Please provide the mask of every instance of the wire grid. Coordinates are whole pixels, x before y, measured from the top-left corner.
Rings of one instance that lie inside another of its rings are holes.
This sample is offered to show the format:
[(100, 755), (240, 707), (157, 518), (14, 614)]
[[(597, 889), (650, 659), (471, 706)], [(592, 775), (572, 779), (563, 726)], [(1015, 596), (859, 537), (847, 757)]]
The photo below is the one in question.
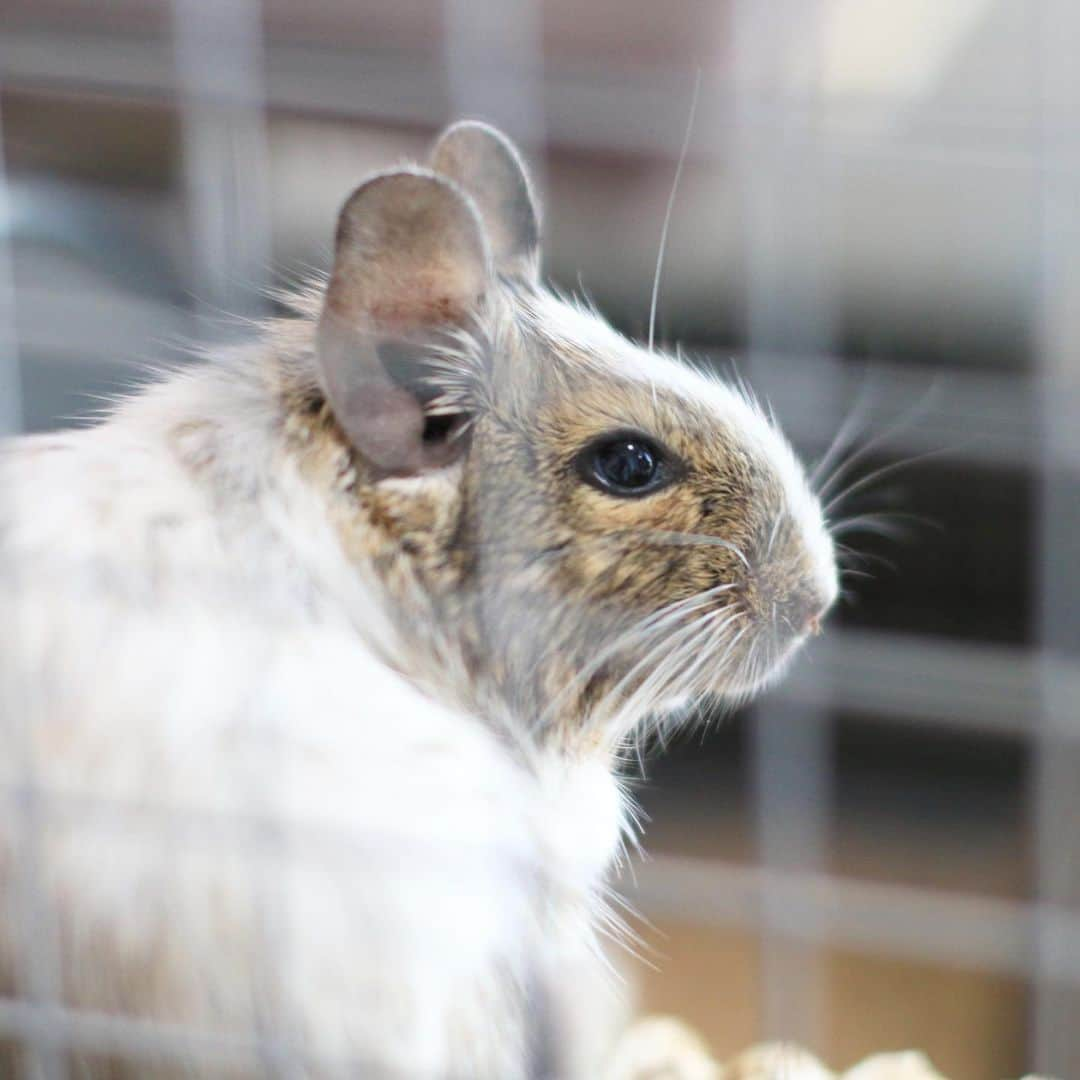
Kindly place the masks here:
[[(1038, 67), (1044, 73), (1041, 106), (1040, 264), (1035, 297), (1040, 353), (1035, 420), (1000, 441), (965, 446), (962, 455), (1037, 466), (1042, 480), (1039, 578), (1042, 648), (1032, 655), (1018, 649), (891, 640), (886, 634), (847, 632), (810, 672), (802, 668), (774, 701), (801, 709), (795, 728), (776, 703), (759, 708), (754, 745), (761, 866), (756, 871), (665, 857), (646, 871), (640, 894), (648, 909), (757, 926), (765, 937), (764, 1032), (817, 1043), (827, 1010), (816, 951), (835, 943), (1023, 975), (1035, 981), (1032, 1054), (1035, 1067), (1067, 1078), (1080, 1064), (1080, 1034), (1074, 1021), (1080, 976), (1080, 883), (1073, 837), (1078, 781), (1075, 567), (1071, 477), (1079, 458), (1075, 434), (1078, 394), (1071, 368), (1078, 349), (1080, 227), (1074, 194), (1080, 173), (1075, 115), (1080, 99), (1072, 53), (1080, 25), (1070, 0), (1041, 0)], [(1036, 903), (996, 902), (891, 886), (869, 886), (828, 874), (825, 863), (831, 773), (827, 723), (832, 708), (866, 703), (935, 725), (943, 714), (979, 732), (1008, 731), (1031, 739), (1037, 755), (1035, 794), (1039, 889)], [(61, 72), (56, 59), (30, 41), (14, 68), (73, 86), (106, 82), (109, 94), (175, 93), (182, 118), (186, 202), (195, 264), (210, 308), (256, 316), (269, 261), (264, 111), (268, 107), (315, 108), (347, 115), (354, 107), (385, 121), (432, 123), (444, 118), (399, 91), (401, 77), (369, 58), (370, 77), (358, 89), (346, 80), (265, 86), (258, 0), (211, 4), (174, 0), (171, 40), (176, 82), (162, 81), (160, 61), (111, 52), (100, 39)], [(737, 163), (748, 257), (748, 371), (765, 378), (774, 352), (797, 351), (817, 389), (831, 384), (832, 304), (827, 267), (816, 280), (792, 279), (785, 252), (825, 227), (822, 195), (836, 160), (824, 136), (817, 46), (826, 12), (824, 0), (737, 1), (731, 8), (734, 80), (723, 88), (715, 122), (693, 142), (697, 157), (731, 154)], [(443, 46), (447, 115), (482, 113), (505, 127), (541, 160), (553, 110), (559, 113), (557, 137), (566, 145), (635, 147), (672, 154), (670, 139), (642, 148), (639, 132), (620, 129), (618, 113), (654, 108), (655, 86), (626, 84), (602, 126), (571, 114), (545, 80), (538, 4), (446, 1)], [(229, 1062), (253, 1049), (226, 1039), (61, 1008), (47, 945), (36, 956), (35, 1000), (0, 1002), (0, 1031), (21, 1036), (35, 1053), (40, 1076), (64, 1076), (61, 1046), (165, 1057), (204, 1053), (206, 1062)], [(981, 116), (944, 117), (941, 132), (930, 131), (915, 151), (936, 159), (974, 155), (988, 168), (1007, 167), (1030, 152), (1021, 141), (979, 142)], [(0, 247), (0, 423), (6, 432), (19, 429), (19, 344), (10, 252)], [(29, 759), (21, 806), (27, 825), (27, 936), (45, 943), (42, 896), (33, 895), (33, 844), (39, 808)], [(947, 427), (965, 424), (966, 393), (994, 408), (1018, 390), (1015, 376), (968, 376)], [(807, 42), (810, 61), (795, 74), (770, 61), (793, 42)], [(260, 1059), (268, 1072), (287, 1076), (299, 1067), (285, 1043)], [(260, 881), (269, 941), (273, 940), (273, 890)], [(839, 415), (809, 417), (808, 426), (834, 430)], [(922, 427), (912, 439), (934, 442)], [(364, 101), (345, 100), (341, 85)]]

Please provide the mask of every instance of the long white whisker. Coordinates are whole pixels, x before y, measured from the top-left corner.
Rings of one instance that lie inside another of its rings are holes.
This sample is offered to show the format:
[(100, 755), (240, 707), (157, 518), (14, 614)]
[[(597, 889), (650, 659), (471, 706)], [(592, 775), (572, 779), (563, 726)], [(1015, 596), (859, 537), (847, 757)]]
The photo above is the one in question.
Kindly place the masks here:
[(854, 481), (841, 491), (830, 498), (824, 508), (826, 516), (841, 502), (859, 491), (864, 490), (868, 485), (925, 460), (943, 455), (951, 452), (950, 448), (942, 447), (934, 449), (894, 462), (889, 463)]
[[(706, 665), (719, 667), (725, 664), (749, 627), (744, 624), (725, 645), (724, 638), (727, 632), (739, 622), (739, 612), (735, 616), (714, 627), (706, 627), (704, 637), (693, 640), (681, 654), (672, 651), (671, 671), (666, 675), (669, 681), (678, 680), (680, 688), (695, 690), (701, 689), (696, 685), (699, 674)], [(689, 666), (680, 666), (684, 656), (696, 654), (696, 659)], [(667, 686), (657, 688), (662, 692)], [(634, 718), (632, 713), (629, 720)]]
[(897, 568), (894, 562), (875, 552), (861, 551), (837, 540), (835, 547), (843, 559), (853, 559), (862, 562), (872, 562), (880, 564), (895, 573)]
[(701, 68), (696, 73), (692, 98), (682, 145), (665, 213), (654, 274), (651, 299), (648, 336), (648, 349), (651, 353), (654, 349), (655, 327), (659, 289), (671, 218), (680, 180), (688, 153), (699, 96), (701, 80)]
[(779, 530), (780, 526), (784, 519), (784, 515), (777, 514), (771, 531), (769, 540), (766, 549), (766, 559), (770, 558)]
[[(733, 619), (738, 614), (724, 609), (717, 609), (659, 639), (648, 653), (633, 665), (630, 669), (609, 692), (610, 697), (618, 697), (622, 690), (636, 678), (640, 670), (656, 663), (658, 653), (662, 653), (664, 662), (681, 662), (684, 655), (693, 655), (695, 651), (693, 646), (697, 638), (703, 637), (715, 619), (723, 617), (727, 620)], [(634, 695), (648, 696), (643, 690), (667, 678), (664, 663), (659, 663)]]
[[(696, 640), (704, 636), (705, 626), (698, 620), (688, 625), (677, 628), (673, 633), (659, 638), (653, 645), (619, 680), (606, 694), (606, 701), (616, 702), (626, 687), (634, 683), (642, 671), (651, 669), (627, 700), (617, 709), (617, 714), (634, 722), (654, 701), (658, 690), (670, 681), (669, 669), (687, 655), (693, 655), (693, 647)], [(704, 618), (728, 613), (721, 609), (708, 614)]]
[(886, 428), (859, 448), (846, 459), (839, 464), (818, 491), (819, 498), (824, 499), (841, 477), (849, 473), (853, 467), (875, 449), (881, 446), (894, 435), (910, 427), (928, 413), (933, 398), (935, 398), (940, 390), (940, 382), (936, 378), (922, 396), (897, 422)]
[[(723, 609), (710, 613), (690, 626), (681, 628), (673, 634), (661, 640), (640, 660), (631, 669), (607, 695), (608, 700), (616, 700), (626, 686), (632, 683), (643, 668), (655, 665), (652, 671), (615, 712), (616, 729), (633, 729), (640, 717), (656, 707), (674, 688), (692, 690), (699, 671), (706, 663), (722, 664), (731, 651), (730, 645), (723, 656), (717, 657), (711, 648), (702, 648), (710, 639), (719, 640), (728, 627), (739, 621), (743, 612)], [(711, 625), (721, 615), (724, 619), (716, 626)], [(686, 665), (686, 657), (694, 658), (690, 666)]]
[(874, 533), (892, 539), (902, 538), (904, 534), (903, 529), (897, 524), (881, 519), (876, 515), (868, 514), (854, 516), (840, 521), (830, 526), (829, 531), (835, 539), (854, 531)]
[(688, 546), (705, 545), (719, 546), (728, 550), (737, 556), (746, 568), (750, 570), (750, 563), (740, 548), (732, 542), (719, 537), (703, 534), (652, 529), (643, 531), (644, 538), (655, 537), (663, 540), (675, 546), (682, 545)]
[(860, 392), (847, 416), (838, 429), (825, 453), (813, 468), (808, 481), (811, 488), (816, 490), (818, 479), (831, 468), (839, 455), (851, 446), (859, 426), (863, 424), (865, 418), (863, 414), (869, 409), (866, 403), (869, 381), (864, 379)]
[(706, 665), (721, 666), (733, 650), (734, 646), (745, 632), (746, 626), (742, 627), (727, 644), (722, 654), (718, 654), (716, 650), (729, 626), (734, 625), (737, 619), (732, 619), (716, 627), (709, 627), (705, 639), (707, 646), (697, 650), (697, 656), (693, 663), (680, 672), (680, 679), (690, 686), (695, 686), (698, 675)]
[(734, 584), (725, 583), (673, 602), (639, 620), (618, 636), (595, 656), (585, 666), (550, 703), (540, 721), (545, 724), (567, 695), (583, 684), (611, 658), (646, 636), (657, 632), (670, 623), (679, 621), (701, 607), (705, 606), (715, 597), (734, 588)]

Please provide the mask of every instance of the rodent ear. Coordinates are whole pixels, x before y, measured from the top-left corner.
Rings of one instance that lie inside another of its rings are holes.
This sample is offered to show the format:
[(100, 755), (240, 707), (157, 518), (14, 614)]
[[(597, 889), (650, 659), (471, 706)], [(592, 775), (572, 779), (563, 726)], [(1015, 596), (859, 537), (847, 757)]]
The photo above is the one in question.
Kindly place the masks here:
[(434, 393), (425, 381), (424, 354), (446, 333), (469, 324), (482, 306), (491, 280), (490, 257), (482, 225), (471, 201), (453, 183), (426, 170), (410, 169), (377, 175), (359, 187), (346, 202), (338, 218), (334, 264), (318, 329), (317, 348), (323, 382), (334, 416), (358, 451), (383, 475), (413, 475), (450, 463), (461, 451), (463, 443), (452, 423), (427, 421), (424, 407)]
[(539, 215), (526, 169), (518, 150), (502, 133), (489, 125), (475, 121), (462, 121), (451, 126), (439, 138), (432, 151), (430, 163), (432, 169), (456, 182), (476, 203), (482, 217), (497, 269), (504, 274), (535, 280), (539, 274)]

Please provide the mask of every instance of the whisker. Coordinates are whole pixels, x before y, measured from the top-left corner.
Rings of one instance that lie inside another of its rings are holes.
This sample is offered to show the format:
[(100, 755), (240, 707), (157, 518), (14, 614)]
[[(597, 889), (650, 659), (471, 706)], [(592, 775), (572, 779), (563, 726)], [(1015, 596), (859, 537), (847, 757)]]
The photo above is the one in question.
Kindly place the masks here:
[(837, 431), (825, 452), (813, 468), (808, 479), (810, 487), (816, 491), (819, 478), (834, 464), (836, 457), (852, 446), (858, 427), (862, 425), (865, 419), (865, 413), (869, 408), (866, 404), (869, 382), (868, 378), (864, 377), (858, 396)]
[(844, 567), (839, 570), (842, 577), (854, 577), (869, 580), (874, 580), (874, 575), (869, 572), (850, 567)]
[(840, 463), (818, 491), (819, 498), (824, 499), (842, 476), (849, 473), (853, 467), (875, 449), (883, 445), (886, 441), (902, 431), (909, 428), (928, 412), (931, 401), (940, 392), (940, 379), (934, 379), (922, 397), (895, 423), (886, 428), (864, 444), (846, 459)]
[(864, 529), (874, 532), (874, 526), (895, 524), (897, 528), (897, 535), (906, 535), (903, 531), (904, 526), (931, 528), (943, 533), (945, 527), (941, 522), (931, 517), (904, 511), (883, 510), (858, 514), (829, 523), (828, 528), (831, 534), (835, 537), (843, 535), (848, 532)]
[(824, 508), (824, 512), (826, 516), (843, 500), (864, 489), (869, 485), (886, 477), (920, 462), (946, 454), (951, 453), (951, 449), (946, 447), (939, 447), (901, 460), (889, 463), (854, 481), (840, 492), (829, 499)]
[[(730, 541), (712, 535), (653, 529), (620, 529), (605, 534), (575, 539), (574, 544), (591, 544), (618, 543), (630, 537), (637, 541), (647, 543), (653, 538), (659, 543), (676, 546), (714, 545), (732, 551), (749, 570), (749, 562), (740, 548)], [(560, 553), (568, 544), (564, 543), (535, 551), (527, 547), (521, 547), (478, 541), (479, 545), (485, 552), (507, 554), (533, 554), (538, 557)], [(733, 582), (728, 588), (736, 587)]]
[(777, 514), (770, 535), (766, 550), (766, 559), (770, 558), (779, 530), (779, 528), (784, 518), (782, 514)]
[(605, 696), (605, 702), (615, 702), (628, 685), (632, 684), (643, 669), (656, 665), (653, 671), (618, 709), (614, 715), (617, 727), (632, 725), (668, 691), (676, 676), (680, 674), (678, 666), (686, 656), (694, 656), (696, 666), (708, 659), (708, 651), (695, 648), (697, 643), (704, 640), (711, 629), (707, 622), (713, 617), (726, 616), (723, 627), (736, 620), (741, 613), (719, 609), (687, 627), (680, 628), (670, 635), (658, 640), (645, 656), (641, 657)]
[(664, 650), (667, 656), (680, 660), (682, 653), (700, 656), (694, 648), (694, 641), (705, 636), (706, 631), (712, 630), (711, 622), (723, 617), (725, 626), (739, 614), (722, 608), (707, 613), (685, 627), (678, 628), (669, 635), (658, 640), (650, 653), (637, 662), (613, 689), (612, 694), (617, 695), (626, 683), (633, 681), (639, 668), (650, 665), (658, 650)]
[(668, 604), (637, 621), (593, 657), (550, 702), (541, 718), (541, 723), (546, 723), (552, 714), (566, 699), (569, 694), (578, 689), (615, 655), (626, 649), (651, 633), (658, 633), (660, 629), (690, 615), (697, 609), (705, 606), (715, 597), (733, 588), (733, 584), (725, 583)]
[(701, 68), (696, 73), (693, 93), (682, 145), (665, 213), (654, 274), (651, 298), (648, 337), (648, 352), (654, 351), (655, 327), (659, 288), (666, 249), (670, 224), (678, 188), (689, 149), (694, 121), (698, 102), (701, 80)]
[[(893, 572), (897, 572), (897, 566), (893, 561), (875, 552), (867, 552), (859, 551), (847, 545), (836, 543), (836, 549), (846, 558), (853, 558), (865, 562), (878, 563)], [(849, 567), (841, 567), (846, 571)]]
[[(739, 622), (744, 613), (737, 611), (710, 613), (714, 615), (723, 614), (727, 616), (718, 626), (699, 625), (684, 629), (682, 634), (659, 641), (647, 656), (642, 658), (609, 694), (609, 698), (616, 698), (626, 683), (632, 682), (640, 668), (652, 663), (658, 652), (663, 652), (663, 660), (656, 669), (616, 712), (614, 718), (618, 727), (633, 727), (640, 716), (656, 706), (676, 683), (680, 688), (695, 689), (695, 682), (702, 667), (710, 662), (718, 666), (723, 665), (748, 627), (743, 627), (726, 646), (722, 653), (716, 652), (727, 630)], [(686, 656), (695, 658), (688, 667), (685, 661)], [(692, 631), (688, 636), (685, 629)]]
[(834, 537), (841, 537), (856, 532), (864, 532), (878, 535), (895, 540), (901, 539), (906, 535), (901, 525), (877, 518), (874, 514), (853, 516), (838, 523), (829, 530)]
[(647, 538), (654, 537), (665, 540), (675, 546), (683, 545), (687, 546), (706, 545), (718, 546), (730, 551), (738, 557), (745, 567), (749, 570), (751, 565), (742, 550), (732, 542), (719, 537), (703, 534), (652, 529), (643, 531), (641, 535)]
[(834, 537), (840, 537), (848, 535), (854, 532), (864, 532), (879, 535), (891, 539), (900, 539), (905, 535), (901, 526), (876, 517), (874, 514), (866, 515), (857, 515), (839, 522), (835, 526), (831, 526), (829, 530)]

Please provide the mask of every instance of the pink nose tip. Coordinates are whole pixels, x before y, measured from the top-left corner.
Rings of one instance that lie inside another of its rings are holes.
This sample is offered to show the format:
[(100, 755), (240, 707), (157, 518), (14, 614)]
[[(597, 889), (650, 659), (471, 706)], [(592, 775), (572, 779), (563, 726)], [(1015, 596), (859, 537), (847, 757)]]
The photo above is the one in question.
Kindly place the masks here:
[(818, 596), (799, 592), (784, 605), (785, 620), (793, 633), (798, 636), (805, 635), (815, 635), (820, 634), (826, 606)]

